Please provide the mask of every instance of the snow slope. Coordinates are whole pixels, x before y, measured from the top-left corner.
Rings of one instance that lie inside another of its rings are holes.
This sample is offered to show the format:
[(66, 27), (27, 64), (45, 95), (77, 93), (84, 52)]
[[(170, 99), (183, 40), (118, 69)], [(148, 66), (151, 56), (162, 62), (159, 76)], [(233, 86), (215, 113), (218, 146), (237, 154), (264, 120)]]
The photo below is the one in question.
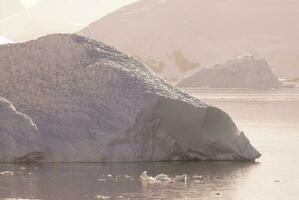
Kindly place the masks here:
[(222, 64), (218, 64), (211, 68), (203, 68), (189, 75), (184, 77), (177, 82), (177, 86), (184, 87), (202, 87), (225, 88), (278, 88), (281, 84), (272, 71), (271, 68), (265, 60), (263, 59), (256, 58), (250, 55), (246, 55), (233, 59), (229, 60)]
[(84, 35), (105, 42), (129, 54), (140, 57), (149, 64), (166, 78), (174, 78), (180, 76), (180, 72), (186, 72), (185, 64), (181, 65), (175, 52), (179, 52), (188, 62), (201, 64), (201, 66), (212, 66), (217, 63), (223, 63), (227, 57), (236, 57), (245, 53), (249, 53), (266, 59), (273, 68), (274, 73), (280, 78), (294, 78), (299, 76), (299, 42), (298, 38), (299, 32), (299, 1), (294, 0), (174, 0), (142, 0), (120, 9), (105, 17), (91, 24), (80, 32)]
[(219, 109), (209, 106), (198, 99), (192, 97), (167, 83), (153, 74), (143, 63), (136, 59), (128, 56), (105, 44), (76, 35), (60, 34), (55, 34), (24, 43), (0, 46), (0, 95), (10, 99), (21, 112), (25, 113), (32, 118), (42, 136), (44, 144), (44, 160), (57, 162), (134, 161), (189, 160), (252, 160), (260, 156), (243, 133), (241, 133), (228, 115)]

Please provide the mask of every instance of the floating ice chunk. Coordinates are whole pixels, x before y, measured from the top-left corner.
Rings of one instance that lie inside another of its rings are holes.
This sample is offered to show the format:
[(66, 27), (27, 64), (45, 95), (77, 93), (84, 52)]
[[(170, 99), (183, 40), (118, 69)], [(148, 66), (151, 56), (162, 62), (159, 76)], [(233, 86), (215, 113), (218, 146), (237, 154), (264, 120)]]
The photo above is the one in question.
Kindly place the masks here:
[(100, 195), (98, 195), (94, 198), (99, 199), (110, 199), (110, 196)]
[(181, 175), (177, 175), (173, 178), (172, 178), (165, 174), (160, 174), (154, 177), (150, 176), (147, 175), (147, 171), (144, 171), (140, 176), (142, 182), (145, 183), (163, 183), (180, 182), (187, 183), (187, 175), (185, 174)]
[(152, 177), (147, 175), (147, 171), (146, 171), (142, 172), (142, 174), (140, 176), (142, 182), (145, 183), (155, 183), (155, 178)]
[(161, 174), (157, 175), (154, 179), (155, 179), (155, 182), (168, 183), (172, 181), (167, 175), (163, 174)]
[(177, 175), (173, 178), (173, 182), (182, 182), (186, 184), (187, 182), (187, 175), (185, 174), (181, 175)]
[(2, 171), (4, 172), (0, 172), (0, 175), (11, 176), (15, 175), (14, 174), (14, 172), (12, 171)]
[(131, 178), (131, 176), (130, 176), (126, 174), (125, 176), (124, 174), (124, 178)]
[(193, 175), (192, 178), (197, 179), (199, 179), (203, 177), (199, 175), (198, 175)]

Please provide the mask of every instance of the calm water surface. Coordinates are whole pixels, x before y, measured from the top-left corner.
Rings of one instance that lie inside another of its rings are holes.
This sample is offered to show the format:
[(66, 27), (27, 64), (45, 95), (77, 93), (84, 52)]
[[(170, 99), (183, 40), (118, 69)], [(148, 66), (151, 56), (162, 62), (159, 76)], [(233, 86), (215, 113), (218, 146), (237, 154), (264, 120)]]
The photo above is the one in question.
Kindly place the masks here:
[[(217, 199), (240, 200), (299, 200), (299, 90), (252, 91), (236, 90), (214, 90), (188, 89), (187, 91), (194, 96), (201, 98), (213, 105), (218, 106), (229, 113), (237, 124), (247, 135), (253, 144), (263, 155), (256, 163), (232, 162), (183, 162), (161, 163), (125, 163), (103, 164), (55, 164), (33, 165), (18, 165), (0, 164), (0, 172), (11, 171), (15, 174), (0, 175), (0, 199), (74, 199), (168, 199), (190, 199), (211, 200)], [(143, 170), (147, 170), (150, 175), (165, 173), (171, 176), (186, 173), (189, 178), (187, 184), (180, 183), (163, 185), (142, 185), (138, 178)]]

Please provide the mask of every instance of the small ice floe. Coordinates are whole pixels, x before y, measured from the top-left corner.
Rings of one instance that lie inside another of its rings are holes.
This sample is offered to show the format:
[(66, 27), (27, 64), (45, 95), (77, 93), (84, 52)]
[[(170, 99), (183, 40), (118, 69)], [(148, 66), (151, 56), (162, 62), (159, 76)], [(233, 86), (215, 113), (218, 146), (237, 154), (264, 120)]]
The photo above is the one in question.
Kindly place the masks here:
[(186, 184), (187, 182), (187, 175), (185, 174), (181, 175), (177, 175), (173, 178), (173, 182), (181, 182)]
[(107, 174), (107, 177), (112, 177), (112, 175), (111, 174)]
[(147, 171), (144, 171), (140, 176), (142, 182), (147, 183), (155, 183), (156, 182), (155, 178), (147, 175)]
[(39, 199), (31, 199), (17, 198), (5, 198), (5, 200), (41, 200)]
[(158, 175), (154, 178), (156, 182), (167, 183), (171, 182), (172, 181), (171, 178), (170, 179), (167, 175), (163, 174), (160, 174)]
[(26, 167), (21, 167), (18, 169), (22, 170), (26, 170)]
[(103, 181), (107, 181), (107, 179), (101, 178), (99, 178), (98, 181), (103, 182)]
[(110, 196), (100, 195), (95, 196), (96, 199), (110, 199)]
[(177, 175), (173, 178), (172, 178), (165, 174), (160, 174), (155, 177), (149, 176), (147, 175), (147, 171), (144, 171), (140, 176), (142, 182), (145, 183), (155, 184), (156, 183), (163, 183), (180, 182), (187, 183), (187, 176), (186, 174), (182, 175)]
[(130, 179), (128, 178), (131, 178), (131, 176), (130, 176), (126, 174), (125, 173), (124, 178)]
[(12, 171), (2, 171), (4, 172), (0, 172), (0, 175), (7, 176), (13, 176), (14, 174), (14, 172)]
[(197, 179), (201, 179), (203, 177), (199, 175), (193, 175), (192, 178)]

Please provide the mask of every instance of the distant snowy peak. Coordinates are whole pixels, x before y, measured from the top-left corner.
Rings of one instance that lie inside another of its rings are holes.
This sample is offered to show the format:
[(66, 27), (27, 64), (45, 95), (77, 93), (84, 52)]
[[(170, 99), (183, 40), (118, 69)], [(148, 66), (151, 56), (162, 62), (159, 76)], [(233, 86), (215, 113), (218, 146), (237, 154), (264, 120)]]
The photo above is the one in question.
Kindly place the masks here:
[(80, 34), (102, 41), (115, 47), (126, 53), (139, 57), (159, 75), (168, 79), (175, 79), (187, 71), (203, 66), (207, 66), (221, 62), (227, 57), (234, 57), (245, 52), (250, 52), (266, 59), (273, 66), (273, 70), (280, 78), (289, 76), (294, 77), (299, 76), (299, 68), (295, 65), (298, 58), (299, 44), (298, 40), (299, 28), (296, 24), (299, 20), (299, 1), (289, 0), (208, 0), (141, 0), (116, 11), (92, 23), (81, 31)]
[(177, 86), (186, 87), (202, 87), (225, 88), (278, 88), (281, 84), (277, 78), (273, 73), (271, 68), (265, 59), (255, 57), (251, 55), (245, 55), (232, 59), (228, 59), (223, 63), (214, 65), (214, 67), (210, 68), (203, 68), (197, 71), (182, 78), (177, 82)]

